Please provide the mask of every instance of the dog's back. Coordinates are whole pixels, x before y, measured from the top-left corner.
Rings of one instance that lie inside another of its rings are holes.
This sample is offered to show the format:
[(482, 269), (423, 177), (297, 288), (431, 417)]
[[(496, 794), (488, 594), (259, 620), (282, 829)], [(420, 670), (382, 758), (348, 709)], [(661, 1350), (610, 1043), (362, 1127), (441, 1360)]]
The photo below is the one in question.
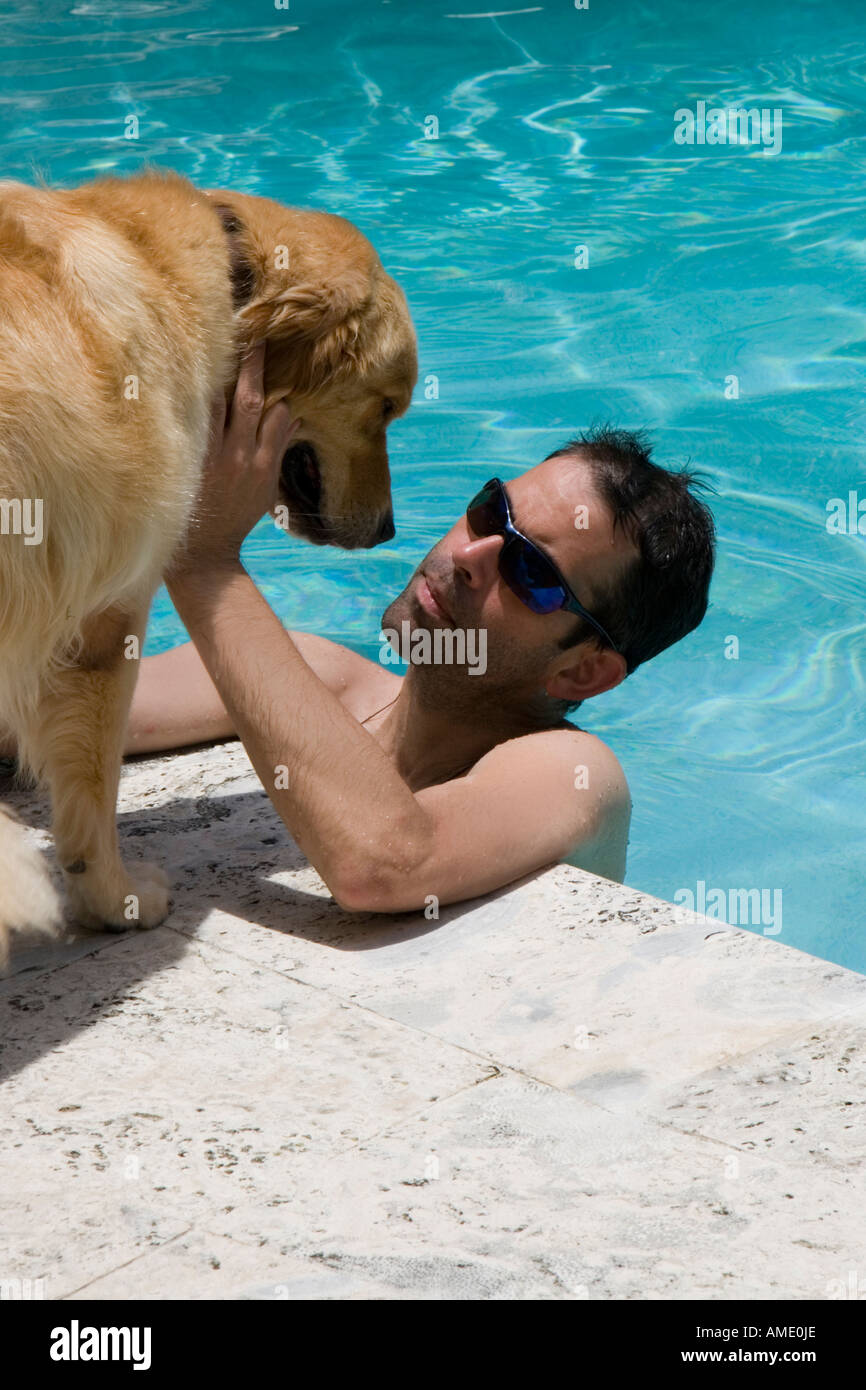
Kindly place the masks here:
[[(132, 180), (108, 179), (74, 190), (57, 192), (0, 182), (0, 724), (16, 729), (20, 761), (40, 772), (28, 735), (38, 701), (55, 676), (80, 650), (83, 630), (107, 610), (119, 611), (152, 593), (184, 531), (197, 490), (199, 464), (206, 444), (210, 401), (231, 372), (233, 343), (227, 245), (205, 196), (178, 175), (153, 173)], [(4, 867), (11, 854), (12, 821), (0, 813), (0, 881), (11, 882)], [(23, 846), (16, 837), (16, 903), (22, 894)], [(4, 889), (0, 885), (0, 958), (4, 950)], [(44, 893), (35, 890), (34, 918), (45, 911)]]
[[(135, 182), (106, 180), (83, 189), (59, 193), (0, 183), (0, 501), (4, 501), (0, 541), (0, 719), (33, 693), (49, 665), (73, 648), (86, 617), (133, 593), (161, 573), (187, 522), (206, 436), (208, 402), (229, 371), (231, 344), (224, 247), (213, 239), (213, 213), (195, 203), (201, 196), (183, 180), (152, 176)], [(166, 196), (182, 201), (183, 241), (172, 223)], [(197, 256), (194, 279), (179, 285), (184, 257)], [(29, 523), (30, 536), (13, 533)]]

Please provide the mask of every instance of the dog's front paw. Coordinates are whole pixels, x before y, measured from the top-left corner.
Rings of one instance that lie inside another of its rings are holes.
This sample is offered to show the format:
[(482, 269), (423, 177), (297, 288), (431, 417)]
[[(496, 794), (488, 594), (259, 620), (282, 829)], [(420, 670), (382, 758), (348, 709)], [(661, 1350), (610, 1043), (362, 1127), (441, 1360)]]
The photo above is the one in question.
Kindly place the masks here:
[(139, 863), (122, 873), (122, 881), (118, 884), (116, 875), (111, 886), (97, 883), (87, 877), (87, 870), (75, 872), (75, 877), (67, 876), (70, 912), (79, 925), (93, 929), (119, 932), (138, 927), (150, 929), (159, 925), (167, 917), (169, 902), (168, 878), (157, 864)]
[[(169, 881), (164, 871), (156, 864), (145, 862), (136, 865), (130, 873), (132, 888), (126, 896), (125, 917), (126, 925), (149, 929), (158, 926), (168, 914), (169, 902)], [(132, 908), (133, 916), (127, 916), (127, 907)]]

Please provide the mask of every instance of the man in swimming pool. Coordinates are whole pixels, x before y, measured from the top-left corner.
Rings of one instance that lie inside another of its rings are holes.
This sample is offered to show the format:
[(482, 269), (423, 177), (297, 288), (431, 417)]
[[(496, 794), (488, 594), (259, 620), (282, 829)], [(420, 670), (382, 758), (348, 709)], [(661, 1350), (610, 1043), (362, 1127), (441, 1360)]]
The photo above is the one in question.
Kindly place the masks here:
[(285, 630), (239, 562), (240, 542), (276, 500), (279, 469), (293, 426), (283, 402), (262, 414), (262, 350), (244, 364), (226, 430), (218, 413), (202, 494), (211, 521), (194, 528), (167, 584), (193, 643), (143, 661), (129, 724), (127, 752), (139, 753), (239, 735), (281, 819), (339, 903), (349, 910), (393, 912), (423, 908), (432, 894), (443, 904), (489, 892), (548, 864), (563, 860), (618, 881), (624, 875), (630, 813), (629, 787), (616, 757), (600, 739), (564, 720), (568, 709), (619, 684), (632, 669), (695, 629), (705, 613), (714, 549), (712, 516), (689, 491), (692, 475), (668, 473), (652, 464), (639, 437), (606, 429), (567, 446), (506, 485), (490, 484), (423, 560), (405, 589), (384, 612), (383, 629), (469, 629), (486, 634), (486, 668), (473, 674), (467, 663), (412, 664), (404, 677), (323, 637)]

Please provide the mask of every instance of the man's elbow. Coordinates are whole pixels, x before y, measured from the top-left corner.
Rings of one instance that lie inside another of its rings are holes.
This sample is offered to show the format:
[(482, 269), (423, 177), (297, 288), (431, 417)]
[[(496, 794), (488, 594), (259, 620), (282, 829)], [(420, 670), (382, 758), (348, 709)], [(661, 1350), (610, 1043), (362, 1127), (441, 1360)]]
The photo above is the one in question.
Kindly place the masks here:
[(338, 878), (330, 876), (326, 881), (334, 902), (345, 911), (355, 913), (375, 912), (376, 908), (370, 905), (374, 899), (368, 884), (362, 877), (343, 874)]
[(348, 912), (359, 914), (371, 914), (400, 910), (391, 905), (391, 898), (389, 893), (380, 881), (371, 881), (361, 878), (343, 878), (338, 884), (330, 885), (332, 896), (339, 907)]
[(334, 878), (329, 878), (327, 884), (335, 901), (345, 911), (362, 914), (395, 913), (413, 910), (425, 901), (423, 893), (413, 891), (415, 876), (405, 868), (395, 868), (373, 865), (344, 871)]
[(441, 877), (436, 871), (439, 858), (429, 826), (425, 823), (422, 835), (412, 833), (413, 827), (406, 826), (400, 834), (395, 828), (390, 844), (381, 846), (379, 854), (374, 852), (366, 845), (360, 852), (341, 856), (341, 863), (328, 865), (329, 872), (322, 875), (334, 899), (344, 910), (357, 913), (396, 913), (413, 911), (426, 905), (431, 879)]

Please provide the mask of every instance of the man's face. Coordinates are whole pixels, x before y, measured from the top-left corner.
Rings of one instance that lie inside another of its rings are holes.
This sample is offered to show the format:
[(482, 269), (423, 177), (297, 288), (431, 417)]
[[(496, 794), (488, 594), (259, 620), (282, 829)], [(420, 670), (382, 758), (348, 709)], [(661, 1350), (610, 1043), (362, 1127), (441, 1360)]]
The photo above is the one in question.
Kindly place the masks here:
[[(486, 629), (487, 671), (471, 678), (464, 666), (417, 667), (419, 686), (428, 690), (432, 702), (465, 708), (481, 699), (504, 710), (524, 708), (543, 693), (552, 668), (574, 659), (574, 653), (564, 654), (559, 644), (579, 625), (576, 616), (562, 610), (546, 615), (535, 614), (512, 591), (499, 575), (498, 560), (505, 538), (501, 535), (478, 537), (472, 531), (464, 513), (442, 540), (429, 552), (400, 596), (387, 609), (382, 626), (397, 629), (406, 618), (413, 628)], [(635, 555), (634, 548), (620, 528), (614, 533), (612, 517), (595, 491), (589, 466), (578, 458), (550, 459), (505, 484), (514, 525), (554, 560), (581, 603), (592, 613), (599, 599)]]

